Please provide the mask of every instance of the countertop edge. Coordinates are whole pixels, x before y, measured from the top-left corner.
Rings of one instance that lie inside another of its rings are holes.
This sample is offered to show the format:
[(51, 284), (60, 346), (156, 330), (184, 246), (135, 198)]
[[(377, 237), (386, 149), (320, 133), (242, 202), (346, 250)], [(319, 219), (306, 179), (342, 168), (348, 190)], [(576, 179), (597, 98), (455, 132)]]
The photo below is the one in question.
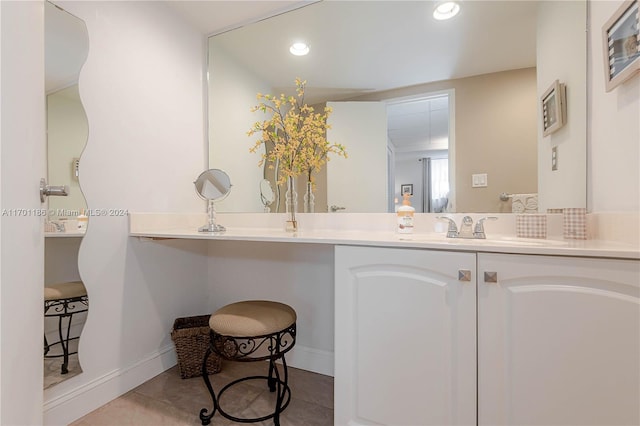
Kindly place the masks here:
[(185, 239), (192, 240), (300, 243), (338, 245), (376, 246), (381, 247), (413, 248), (455, 251), (520, 254), (583, 257), (612, 258), (640, 260), (640, 249), (631, 245), (595, 240), (544, 240), (534, 241), (526, 239), (519, 241), (515, 239), (506, 242), (487, 240), (446, 239), (438, 234), (398, 234), (391, 232), (354, 232), (333, 230), (290, 233), (271, 229), (256, 229), (248, 228), (241, 230), (228, 230), (220, 234), (198, 232), (181, 229), (168, 229), (140, 232), (130, 232), (130, 236), (145, 239)]

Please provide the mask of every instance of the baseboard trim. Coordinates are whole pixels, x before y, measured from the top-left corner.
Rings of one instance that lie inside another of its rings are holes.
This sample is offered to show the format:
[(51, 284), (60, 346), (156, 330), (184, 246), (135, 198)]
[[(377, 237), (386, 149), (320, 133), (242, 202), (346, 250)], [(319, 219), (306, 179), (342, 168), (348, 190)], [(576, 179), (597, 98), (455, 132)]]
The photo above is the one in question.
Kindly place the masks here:
[(153, 377), (176, 365), (176, 353), (173, 345), (169, 345), (143, 359), (125, 368), (114, 370), (69, 391), (45, 400), (43, 405), (44, 419), (44, 425), (67, 425), (72, 422), (136, 387)]
[(329, 376), (334, 376), (334, 353), (329, 351), (321, 350), (303, 346), (296, 345), (287, 356), (287, 363), (289, 366)]

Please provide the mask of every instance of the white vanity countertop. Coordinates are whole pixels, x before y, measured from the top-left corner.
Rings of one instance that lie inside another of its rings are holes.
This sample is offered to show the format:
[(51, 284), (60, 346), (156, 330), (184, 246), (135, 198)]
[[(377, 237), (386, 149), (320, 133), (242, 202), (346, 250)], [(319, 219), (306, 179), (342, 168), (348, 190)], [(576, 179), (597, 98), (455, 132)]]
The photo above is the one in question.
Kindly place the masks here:
[[(178, 239), (302, 243), (417, 248), (462, 251), (571, 256), (640, 259), (640, 246), (625, 243), (596, 240), (564, 240), (560, 237), (545, 239), (536, 239), (518, 238), (510, 234), (487, 233), (488, 240), (446, 238), (445, 233), (427, 232), (417, 232), (413, 234), (399, 234), (393, 231), (373, 230), (313, 229), (310, 223), (295, 233), (285, 231), (283, 227), (255, 227), (233, 226), (234, 221), (222, 222), (226, 227), (226, 231), (222, 233), (201, 233), (196, 229), (204, 223), (202, 215), (193, 216), (183, 221), (168, 221), (157, 216), (152, 216), (132, 213), (130, 217), (130, 236), (160, 239)], [(275, 224), (281, 223), (276, 219)]]

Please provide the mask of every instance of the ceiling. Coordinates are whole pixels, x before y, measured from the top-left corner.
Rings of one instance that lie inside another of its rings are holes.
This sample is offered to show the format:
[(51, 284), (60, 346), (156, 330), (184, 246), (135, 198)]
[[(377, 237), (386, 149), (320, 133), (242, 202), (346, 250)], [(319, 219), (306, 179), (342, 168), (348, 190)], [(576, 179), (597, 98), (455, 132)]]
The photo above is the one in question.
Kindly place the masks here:
[[(436, 21), (430, 17), (435, 1), (220, 1), (168, 1), (162, 2), (205, 36), (240, 27), (215, 38), (240, 58), (247, 58), (260, 65), (261, 73), (268, 78), (274, 88), (289, 87), (297, 75), (303, 75), (320, 95), (326, 92), (352, 94), (513, 69), (535, 66), (536, 1), (497, 1), (465, 0), (460, 14), (449, 21)], [(68, 14), (59, 12), (46, 15), (47, 88), (64, 86), (69, 80), (67, 68), (77, 70), (86, 58), (86, 28), (83, 22)], [(294, 57), (288, 53), (289, 43), (298, 38), (306, 40), (311, 46), (311, 53), (305, 57)], [(330, 70), (316, 65), (332, 61), (344, 66)], [(254, 22), (279, 14), (277, 18)], [(291, 72), (282, 74), (283, 66)]]
[[(296, 77), (303, 76), (308, 82), (306, 98), (309, 103), (348, 98), (374, 91), (501, 71), (535, 66), (536, 1), (499, 1), (467, 0), (463, 2), (460, 14), (449, 21), (436, 21), (430, 16), (436, 1), (314, 1), (216, 1), (167, 1), (163, 3), (203, 35), (215, 35), (213, 40), (248, 67), (258, 67), (260, 75), (277, 91), (290, 93)], [(46, 92), (65, 87), (74, 81), (87, 53), (86, 28), (81, 20), (59, 10), (47, 11), (46, 32)], [(395, 133), (396, 144), (412, 145), (425, 138), (424, 126), (417, 125), (411, 138), (406, 131)], [(289, 45), (296, 40), (305, 40), (311, 47), (310, 55), (296, 58), (288, 52)], [(398, 122), (408, 122), (412, 117), (393, 114), (390, 128), (399, 128)]]
[[(534, 66), (536, 61), (536, 1), (495, 1), (473, 0), (463, 1), (460, 14), (448, 21), (436, 21), (431, 17), (436, 1), (325, 1), (318, 2), (282, 2), (176, 1), (166, 3), (205, 34), (212, 34), (235, 27), (242, 27), (214, 36), (215, 42), (245, 66), (259, 68), (259, 76), (276, 90), (290, 88), (295, 78), (301, 76), (309, 82), (307, 96), (319, 98), (329, 95), (335, 100), (336, 96), (351, 97), (355, 94)], [(298, 40), (303, 40), (310, 45), (311, 51), (306, 57), (295, 57), (288, 52), (289, 45)], [(298, 6), (295, 11), (248, 25), (251, 21)]]
[(397, 103), (391, 103), (387, 105), (387, 131), (389, 143), (393, 145), (395, 154), (419, 152), (447, 149), (449, 134), (449, 95), (440, 95), (423, 99), (409, 100)]
[[(210, 39), (248, 69), (252, 69), (278, 93), (293, 94), (293, 80), (302, 76), (308, 83), (304, 99), (310, 104), (331, 100), (347, 99), (371, 92), (514, 69), (533, 67), (536, 62), (536, 30), (537, 6), (535, 1), (495, 1), (463, 0), (460, 14), (449, 21), (436, 21), (431, 17), (436, 1), (349, 1), (326, 0), (318, 2), (175, 1), (166, 3), (205, 35), (217, 34)], [(418, 150), (427, 146), (443, 146), (436, 142), (448, 140), (448, 111), (447, 106), (436, 108), (427, 100), (388, 108), (389, 139), (398, 152)], [(289, 46), (298, 39), (309, 43), (311, 51), (306, 57), (295, 57), (288, 52)]]
[(171, 0), (164, 3), (182, 16), (195, 28), (205, 35), (211, 35), (254, 22), (261, 19), (279, 14), (317, 1), (313, 0), (303, 1), (299, 0), (279, 1), (260, 0), (256, 1), (246, 0), (200, 0), (196, 1), (186, 0)]

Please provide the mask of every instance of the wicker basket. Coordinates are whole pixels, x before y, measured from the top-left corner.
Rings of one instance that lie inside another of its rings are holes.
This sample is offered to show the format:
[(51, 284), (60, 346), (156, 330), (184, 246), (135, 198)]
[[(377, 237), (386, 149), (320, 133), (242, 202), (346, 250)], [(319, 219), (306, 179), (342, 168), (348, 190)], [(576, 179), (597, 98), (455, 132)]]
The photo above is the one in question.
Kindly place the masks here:
[[(180, 375), (182, 379), (200, 376), (202, 375), (202, 364), (205, 353), (210, 343), (210, 333), (209, 321), (210, 315), (201, 315), (192, 317), (178, 318), (175, 320), (171, 336), (176, 348)], [(221, 360), (216, 354), (211, 354), (207, 362), (207, 370), (208, 374), (213, 374), (218, 373), (221, 369)]]

